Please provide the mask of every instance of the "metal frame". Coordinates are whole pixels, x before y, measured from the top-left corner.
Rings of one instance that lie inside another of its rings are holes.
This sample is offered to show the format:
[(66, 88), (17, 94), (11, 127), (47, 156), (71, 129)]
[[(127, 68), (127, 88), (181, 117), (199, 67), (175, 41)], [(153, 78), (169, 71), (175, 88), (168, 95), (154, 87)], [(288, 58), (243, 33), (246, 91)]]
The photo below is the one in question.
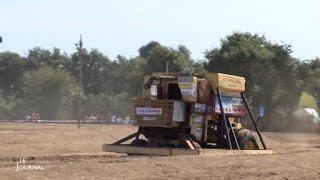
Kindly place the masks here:
[[(111, 144), (112, 145), (121, 145), (121, 143), (123, 143), (129, 140), (134, 138), (135, 139), (139, 139), (139, 136), (144, 133), (142, 132), (144, 131), (142, 127), (139, 127), (138, 131), (117, 141)], [(182, 142), (186, 142), (185, 143), (191, 150), (195, 150), (198, 149), (191, 137), (190, 137), (183, 133), (179, 133), (178, 136), (181, 140)]]
[(256, 121), (255, 121), (252, 113), (247, 102), (244, 92), (242, 92), (241, 95), (243, 101), (244, 101), (246, 108), (248, 111), (250, 118), (252, 122), (259, 137), (264, 149), (267, 150), (267, 148), (264, 141), (260, 131), (256, 123)]
[(234, 149), (233, 148), (232, 144), (233, 144), (230, 137), (230, 130), (233, 140), (236, 145), (237, 149), (240, 150), (239, 144), (234, 131), (227, 116), (226, 116), (223, 108), (222, 99), (219, 88), (217, 88), (217, 92), (220, 108), (221, 113), (223, 121), (224, 131), (225, 129), (225, 134), (226, 134), (229, 147), (230, 150)]
[(108, 152), (124, 153), (138, 155), (149, 155), (164, 156), (195, 155), (195, 156), (199, 155), (203, 155), (207, 156), (209, 155), (218, 156), (216, 155), (223, 156), (232, 156), (253, 155), (268, 155), (273, 154), (273, 150), (234, 150), (212, 149), (197, 149), (193, 150), (189, 149), (171, 148), (159, 148), (143, 147), (139, 147), (124, 145), (103, 144), (102, 149), (103, 151)]

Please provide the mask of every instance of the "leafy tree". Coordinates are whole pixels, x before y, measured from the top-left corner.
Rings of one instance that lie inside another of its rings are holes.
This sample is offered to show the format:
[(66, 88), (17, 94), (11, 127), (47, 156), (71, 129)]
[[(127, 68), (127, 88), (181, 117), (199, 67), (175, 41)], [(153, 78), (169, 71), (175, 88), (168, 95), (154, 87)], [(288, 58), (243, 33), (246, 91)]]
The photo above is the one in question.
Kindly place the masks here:
[(108, 87), (107, 92), (115, 94), (120, 93), (126, 93), (131, 96), (136, 96), (140, 94), (141, 92), (143, 78), (145, 63), (144, 59), (140, 58), (127, 59), (121, 56), (118, 56), (116, 61), (112, 62), (112, 67), (109, 74), (109, 80), (107, 84), (109, 84), (109, 89)]
[(108, 87), (106, 87), (106, 82), (110, 76), (107, 71), (110, 70), (110, 60), (100, 52), (98, 50), (94, 49), (83, 59), (82, 73), (83, 71), (82, 80), (83, 84), (84, 92), (86, 95), (90, 94), (97, 95), (102, 92), (106, 91)]
[[(100, 93), (104, 92), (108, 89), (110, 84), (109, 82), (112, 77), (112, 64), (110, 60), (100, 52), (96, 49), (94, 49), (89, 52), (85, 49), (82, 52), (82, 75), (81, 73), (82, 79), (82, 84), (85, 95), (94, 94), (92, 95), (97, 95)], [(75, 53), (71, 55), (71, 59), (67, 66), (67, 69), (78, 82), (79, 74), (79, 53)]]
[(50, 57), (51, 57), (51, 53), (49, 50), (41, 49), (40, 47), (36, 47), (30, 50), (29, 51), (27, 58), (26, 66), (26, 70), (32, 70), (40, 68), (43, 65), (49, 65), (53, 64)]
[(128, 103), (128, 99), (129, 99), (128, 95), (124, 93), (122, 93), (115, 95), (108, 94), (104, 94), (100, 94), (95, 96), (94, 95), (90, 95), (85, 98), (84, 102), (85, 110), (84, 114), (89, 114), (93, 113), (94, 114), (105, 115), (108, 113), (123, 116), (127, 116), (130, 109), (130, 103)]
[(301, 76), (300, 78), (302, 79), (307, 92), (314, 97), (317, 104), (317, 107), (319, 110), (320, 106), (320, 60), (319, 58), (315, 58), (317, 59), (302, 62), (299, 67), (300, 68)]
[(187, 49), (187, 47), (183, 45), (179, 45), (178, 48), (178, 52), (182, 54), (186, 59), (191, 60), (191, 53), (189, 49)]
[(149, 74), (153, 72), (164, 72), (166, 69), (166, 62), (169, 62), (169, 71), (174, 72), (178, 72), (191, 65), (192, 61), (190, 58), (190, 53), (188, 49), (183, 46), (179, 46), (178, 50), (171, 48), (166, 47), (154, 42), (152, 42), (139, 49), (147, 49), (147, 53), (143, 53), (141, 54), (143, 55), (139, 57), (146, 59), (145, 69), (144, 67), (145, 74)]
[(265, 104), (268, 112), (267, 116), (271, 122), (273, 118), (278, 117), (272, 123), (264, 124), (267, 127), (271, 127), (275, 125), (276, 121), (282, 121), (288, 113), (292, 112), (298, 104), (303, 88), (303, 87), (299, 78), (298, 61), (290, 56), (291, 50), (290, 45), (282, 44), (273, 44), (266, 40), (264, 36), (257, 35), (253, 35), (249, 33), (235, 33), (221, 40), (221, 47), (206, 52), (206, 56), (208, 63), (204, 65), (208, 71), (220, 72), (224, 73), (237, 75), (245, 77), (247, 82), (246, 90), (252, 106), (256, 108), (261, 103)]
[(19, 55), (15, 53), (7, 52), (2, 52), (4, 53), (0, 53), (0, 89), (3, 93), (2, 92), (3, 97), (7, 99), (11, 96), (13, 96), (21, 90), (21, 82), (19, 79), (22, 75), (24, 71), (24, 67), (25, 63)]
[(128, 91), (124, 91), (124, 93), (126, 93), (132, 97), (133, 96), (142, 96), (142, 92), (143, 82), (144, 73), (145, 61), (141, 58), (132, 58), (134, 59), (130, 59), (128, 64), (127, 69), (128, 73), (126, 78)]
[(55, 119), (58, 113), (62, 106), (63, 99), (68, 96), (71, 96), (75, 94), (75, 87), (74, 83), (72, 79), (66, 71), (61, 69), (55, 69), (48, 67), (44, 66), (36, 70), (26, 72), (23, 77), (25, 97), (25, 103), (27, 103), (30, 111), (39, 111), (43, 119)]
[(152, 41), (147, 44), (138, 49), (140, 57), (144, 58), (148, 58), (146, 57), (150, 56), (150, 54), (153, 48), (162, 46), (159, 44), (161, 43), (159, 43), (155, 41)]
[(1, 97), (0, 98), (0, 119), (7, 119), (7, 120), (11, 118), (12, 108), (12, 103), (8, 102), (8, 101)]
[(194, 68), (194, 72), (197, 73), (205, 73), (208, 71), (205, 69), (207, 62), (203, 60), (201, 61), (202, 60), (195, 62), (192, 63), (192, 67)]

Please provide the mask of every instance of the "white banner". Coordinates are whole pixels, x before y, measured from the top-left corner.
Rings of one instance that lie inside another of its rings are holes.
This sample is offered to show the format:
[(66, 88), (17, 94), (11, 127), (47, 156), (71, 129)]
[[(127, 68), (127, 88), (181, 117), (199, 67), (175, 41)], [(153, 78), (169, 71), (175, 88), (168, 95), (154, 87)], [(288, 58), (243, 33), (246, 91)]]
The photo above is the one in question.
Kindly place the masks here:
[(158, 119), (155, 117), (143, 117), (143, 120), (148, 121), (156, 121)]
[(139, 115), (162, 115), (162, 108), (155, 108), (141, 107), (137, 107), (136, 110), (136, 114)]

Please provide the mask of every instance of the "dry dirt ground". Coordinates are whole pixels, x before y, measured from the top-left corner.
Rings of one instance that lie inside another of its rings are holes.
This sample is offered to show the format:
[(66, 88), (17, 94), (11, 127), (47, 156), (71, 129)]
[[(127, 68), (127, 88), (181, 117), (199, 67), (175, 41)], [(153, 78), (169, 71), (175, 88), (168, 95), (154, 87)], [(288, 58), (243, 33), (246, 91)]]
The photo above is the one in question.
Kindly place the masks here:
[[(131, 126), (109, 125), (84, 125), (78, 130), (76, 125), (58, 124), (23, 123), (0, 123), (0, 179), (28, 179), (32, 180), (37, 179), (246, 179), (320, 179), (320, 136), (315, 134), (271, 133), (264, 133), (265, 140), (270, 149), (274, 150), (274, 155), (244, 156), (183, 156), (167, 157), (145, 156), (128, 156), (125, 154), (110, 153), (102, 152), (101, 147), (103, 143), (110, 143), (137, 130)], [(16, 171), (19, 158), (25, 158), (25, 165), (43, 166), (43, 170), (24, 170)]]

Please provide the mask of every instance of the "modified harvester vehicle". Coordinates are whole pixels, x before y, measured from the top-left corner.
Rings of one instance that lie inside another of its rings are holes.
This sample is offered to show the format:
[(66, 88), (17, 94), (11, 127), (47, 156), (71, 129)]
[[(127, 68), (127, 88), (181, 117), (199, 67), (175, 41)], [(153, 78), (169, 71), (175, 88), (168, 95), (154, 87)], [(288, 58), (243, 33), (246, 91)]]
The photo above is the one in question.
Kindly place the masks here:
[[(247, 150), (259, 150), (259, 144), (256, 137), (253, 132), (242, 127), (241, 119), (248, 115), (252, 121), (260, 141), (264, 149), (267, 149), (262, 137), (247, 103), (244, 93), (245, 89), (245, 78), (236, 76), (219, 73), (207, 73), (200, 75), (195, 75), (183, 73), (153, 73), (152, 75), (144, 77), (143, 93), (143, 97), (138, 99), (133, 99), (134, 109), (134, 125), (139, 127), (137, 132), (110, 145), (104, 145), (104, 151), (123, 152), (127, 152), (128, 148), (124, 147), (171, 148), (178, 148), (194, 150), (212, 148), (228, 149)], [(134, 138), (129, 147), (120, 144)], [(140, 154), (141, 150), (139, 149), (133, 152)], [(149, 154), (145, 152), (143, 154)]]

